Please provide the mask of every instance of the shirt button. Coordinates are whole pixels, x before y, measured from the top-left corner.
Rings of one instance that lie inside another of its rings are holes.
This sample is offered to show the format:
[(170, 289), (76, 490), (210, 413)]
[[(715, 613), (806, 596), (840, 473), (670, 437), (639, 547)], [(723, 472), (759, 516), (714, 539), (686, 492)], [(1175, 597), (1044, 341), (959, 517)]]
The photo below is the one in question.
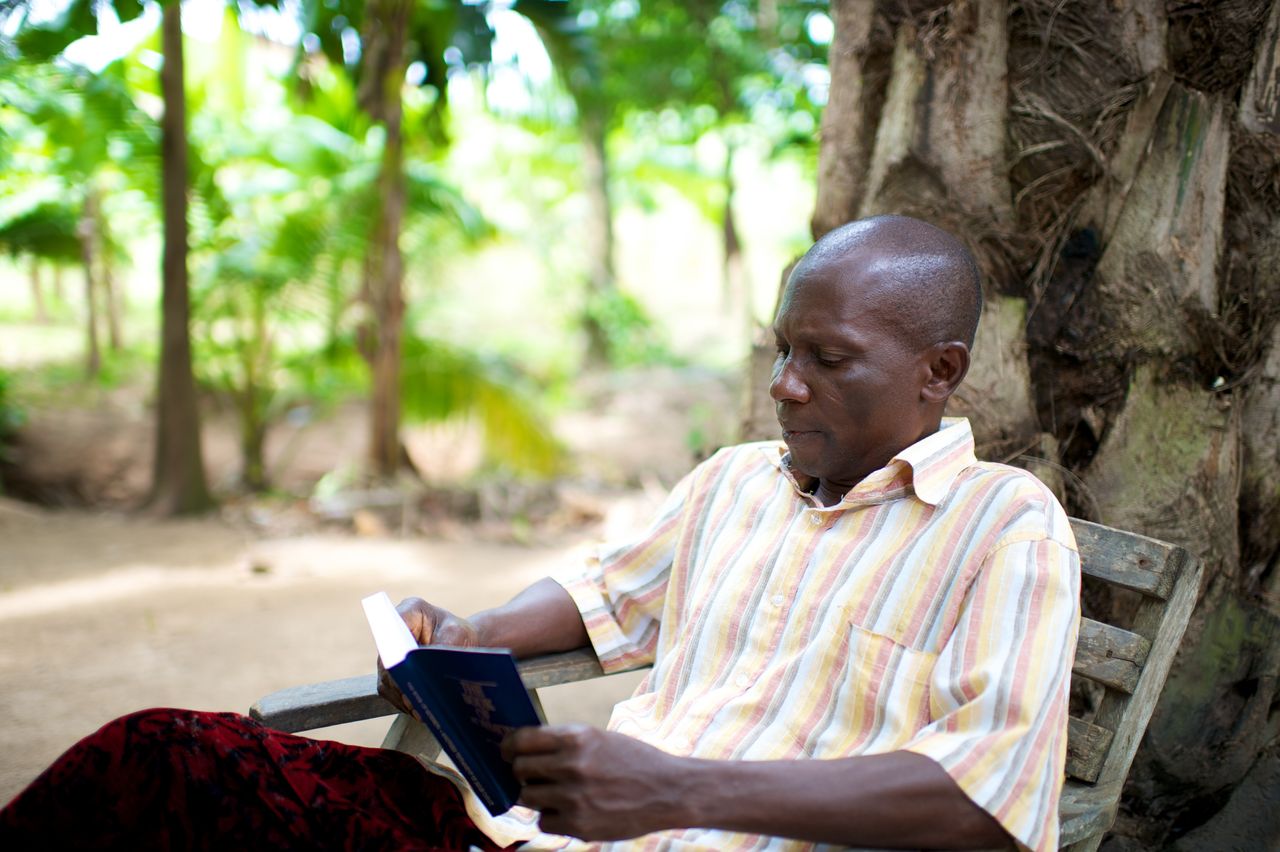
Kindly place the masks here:
[(748, 686), (750, 682), (750, 677), (746, 674), (739, 674), (736, 679), (736, 682), (739, 686), (744, 688)]
[(814, 511), (809, 513), (809, 517), (810, 523), (816, 526), (822, 523), (822, 518), (820, 513)]
[(782, 594), (772, 596), (771, 601), (772, 605), (776, 607), (781, 607), (785, 600)]

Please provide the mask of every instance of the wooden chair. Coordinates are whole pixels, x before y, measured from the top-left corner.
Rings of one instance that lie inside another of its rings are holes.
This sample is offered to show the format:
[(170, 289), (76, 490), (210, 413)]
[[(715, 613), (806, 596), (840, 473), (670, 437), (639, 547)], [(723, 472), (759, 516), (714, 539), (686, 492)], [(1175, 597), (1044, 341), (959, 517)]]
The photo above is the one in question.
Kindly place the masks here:
[[(1181, 547), (1132, 533), (1074, 519), (1072, 525), (1079, 547), (1085, 584), (1100, 583), (1138, 593), (1139, 601), (1130, 623), (1121, 626), (1082, 618), (1072, 684), (1080, 684), (1082, 678), (1096, 685), (1092, 691), (1101, 697), (1086, 718), (1069, 718), (1067, 777), (1060, 805), (1061, 846), (1074, 850), (1095, 850), (1113, 822), (1126, 775), (1156, 703), (1197, 598), (1202, 564)], [(251, 708), (250, 715), (281, 731), (297, 732), (392, 714), (396, 711), (377, 694), (374, 674), (283, 690), (264, 697)], [(539, 688), (604, 676), (599, 664), (589, 648), (521, 661), (519, 670), (535, 698)], [(396, 719), (383, 744), (432, 761), (439, 753), (438, 745), (423, 726), (402, 714)]]

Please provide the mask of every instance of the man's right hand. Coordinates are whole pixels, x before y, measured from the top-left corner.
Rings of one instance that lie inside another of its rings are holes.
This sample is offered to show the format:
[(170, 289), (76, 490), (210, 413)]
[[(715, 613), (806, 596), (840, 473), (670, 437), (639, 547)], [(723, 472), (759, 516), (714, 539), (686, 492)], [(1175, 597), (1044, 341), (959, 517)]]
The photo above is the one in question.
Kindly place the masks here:
[[(480, 645), (478, 629), (468, 620), (457, 616), (420, 598), (412, 597), (404, 600), (397, 606), (397, 610), (415, 638), (419, 645), (447, 645), (467, 647)], [(413, 711), (378, 658), (377, 665), (379, 694), (402, 712), (412, 714)]]

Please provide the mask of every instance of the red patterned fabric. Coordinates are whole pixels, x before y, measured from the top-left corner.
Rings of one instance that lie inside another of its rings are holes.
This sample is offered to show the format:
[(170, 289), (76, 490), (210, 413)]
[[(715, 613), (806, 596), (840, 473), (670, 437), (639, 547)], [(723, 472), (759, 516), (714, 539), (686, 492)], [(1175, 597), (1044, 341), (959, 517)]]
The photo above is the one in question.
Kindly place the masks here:
[(404, 754), (305, 738), (277, 732), (238, 714), (154, 709), (119, 718), (73, 746), (0, 813), (0, 849), (203, 850), (395, 850), (399, 852), (466, 852), (473, 846), (488, 852), (499, 849), (469, 820), (457, 789)]

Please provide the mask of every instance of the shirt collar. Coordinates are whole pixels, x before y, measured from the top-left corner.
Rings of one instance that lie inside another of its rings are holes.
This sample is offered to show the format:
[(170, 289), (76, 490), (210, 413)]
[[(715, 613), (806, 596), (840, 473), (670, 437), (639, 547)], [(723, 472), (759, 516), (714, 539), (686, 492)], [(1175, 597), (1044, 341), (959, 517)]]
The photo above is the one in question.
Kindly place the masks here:
[[(976, 462), (974, 438), (967, 418), (943, 418), (940, 428), (934, 433), (909, 446), (895, 455), (885, 467), (871, 473), (846, 494), (841, 503), (864, 502), (910, 486), (920, 500), (934, 507), (940, 503), (961, 471)], [(815, 478), (795, 470), (790, 463), (790, 456), (784, 444), (771, 443), (764, 446), (766, 457), (792, 484), (800, 493), (810, 494), (816, 484)]]

